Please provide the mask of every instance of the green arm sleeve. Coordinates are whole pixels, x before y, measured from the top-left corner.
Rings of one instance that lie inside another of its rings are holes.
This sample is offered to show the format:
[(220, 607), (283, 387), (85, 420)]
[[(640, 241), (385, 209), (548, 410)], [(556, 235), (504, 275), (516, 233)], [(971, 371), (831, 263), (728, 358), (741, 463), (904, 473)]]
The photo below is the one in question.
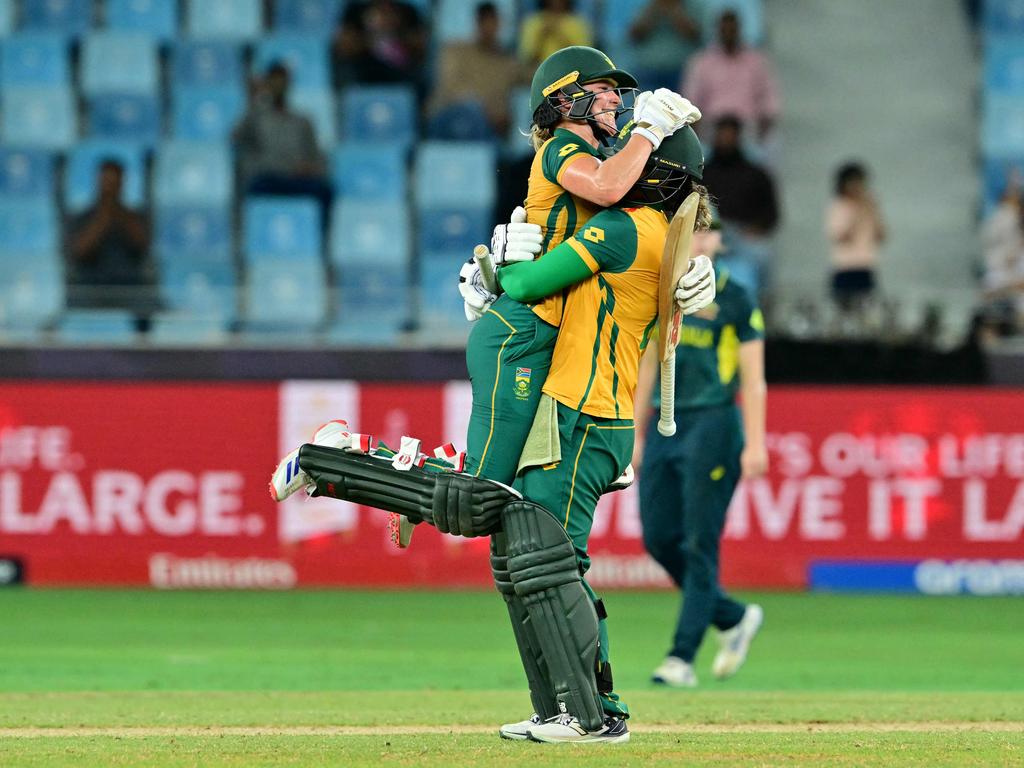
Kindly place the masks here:
[(533, 302), (558, 292), (567, 287), (590, 277), (593, 273), (590, 267), (568, 243), (564, 242), (546, 254), (541, 259), (530, 262), (520, 262), (503, 267), (498, 272), (498, 280), (501, 287), (510, 298), (522, 302)]

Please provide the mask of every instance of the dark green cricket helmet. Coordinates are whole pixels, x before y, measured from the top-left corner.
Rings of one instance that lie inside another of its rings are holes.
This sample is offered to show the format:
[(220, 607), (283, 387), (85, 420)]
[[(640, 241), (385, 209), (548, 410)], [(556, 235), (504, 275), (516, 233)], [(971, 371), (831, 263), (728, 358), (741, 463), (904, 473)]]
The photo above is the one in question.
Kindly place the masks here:
[[(686, 125), (662, 141), (658, 149), (651, 154), (638, 181), (624, 196), (621, 202), (628, 205), (645, 205), (673, 203), (677, 205), (682, 201), (682, 196), (672, 201), (675, 195), (686, 186), (687, 179), (698, 181), (702, 179), (705, 161), (702, 146), (692, 127)], [(630, 139), (634, 121), (630, 121), (621, 131), (613, 152), (623, 147)]]
[(595, 96), (583, 88), (585, 84), (603, 81), (610, 81), (621, 94), (625, 91), (634, 92), (638, 85), (636, 78), (624, 70), (617, 69), (609, 57), (597, 49), (586, 46), (568, 46), (550, 55), (539, 66), (533, 78), (530, 89), (530, 108), (536, 124), (542, 127), (548, 127), (562, 117), (575, 120), (584, 120), (592, 116), (590, 112)]

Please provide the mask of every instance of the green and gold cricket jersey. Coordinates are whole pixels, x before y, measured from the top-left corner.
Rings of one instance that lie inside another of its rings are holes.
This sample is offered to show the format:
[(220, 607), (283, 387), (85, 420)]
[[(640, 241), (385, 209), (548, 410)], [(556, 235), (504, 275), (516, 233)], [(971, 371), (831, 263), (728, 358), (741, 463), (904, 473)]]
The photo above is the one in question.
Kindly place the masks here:
[(598, 213), (578, 232), (565, 242), (596, 275), (571, 287), (566, 294), (564, 311), (549, 375), (542, 391), (564, 405), (592, 416), (613, 419), (633, 419), (633, 397), (637, 382), (640, 354), (657, 319), (660, 266), (669, 223), (664, 213), (649, 207), (635, 208), (610, 208)]
[[(601, 157), (598, 150), (570, 131), (556, 128), (553, 136), (538, 150), (531, 167), (526, 205), (528, 223), (540, 225), (544, 237), (543, 252), (547, 252), (573, 235), (579, 227), (599, 211), (600, 207), (570, 193), (561, 187), (561, 178), (567, 166), (585, 156)], [(534, 312), (545, 321), (557, 327), (560, 323), (563, 304), (562, 295), (558, 293), (533, 305)]]
[[(676, 351), (676, 406), (678, 410), (734, 403), (739, 385), (739, 348), (742, 343), (763, 338), (764, 332), (763, 316), (747, 289), (731, 280), (727, 271), (722, 270), (718, 276), (716, 301), (694, 315), (684, 317), (680, 333), (680, 341)], [(655, 387), (655, 407), (660, 406), (659, 397), (660, 387)]]

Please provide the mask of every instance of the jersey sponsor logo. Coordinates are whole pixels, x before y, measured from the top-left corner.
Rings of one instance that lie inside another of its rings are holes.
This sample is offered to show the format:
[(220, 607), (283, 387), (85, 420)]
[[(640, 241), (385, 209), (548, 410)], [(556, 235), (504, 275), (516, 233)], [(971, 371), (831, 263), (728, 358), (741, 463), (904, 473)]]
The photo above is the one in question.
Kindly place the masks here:
[(576, 82), (580, 74), (579, 70), (574, 70), (555, 81), (542, 89), (542, 95), (546, 97), (552, 93), (566, 85)]
[(561, 159), (572, 153), (580, 148), (580, 145), (576, 143), (571, 143), (566, 145), (559, 151), (558, 155)]
[(725, 466), (719, 465), (714, 468), (710, 473), (710, 479), (717, 482), (723, 478), (726, 472)]
[(605, 241), (605, 233), (603, 229), (591, 226), (584, 229), (583, 236), (584, 239), (594, 243), (600, 243)]
[(515, 374), (514, 385), (513, 385), (515, 397), (521, 400), (525, 400), (529, 398), (531, 390), (530, 386), (532, 374), (532, 368), (527, 368), (517, 367)]

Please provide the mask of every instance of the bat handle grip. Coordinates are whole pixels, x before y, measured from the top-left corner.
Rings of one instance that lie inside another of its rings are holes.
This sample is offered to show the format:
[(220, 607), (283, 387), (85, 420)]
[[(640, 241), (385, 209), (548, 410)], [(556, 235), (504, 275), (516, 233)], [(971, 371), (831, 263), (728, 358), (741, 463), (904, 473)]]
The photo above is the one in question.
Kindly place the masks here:
[(662, 436), (671, 437), (676, 433), (675, 414), (675, 353), (674, 348), (669, 357), (661, 363), (661, 391), (659, 420), (657, 426), (658, 431)]
[(480, 268), (482, 281), (485, 288), (492, 293), (498, 294), (498, 287), (492, 255), (486, 245), (480, 244), (475, 247), (473, 253), (474, 259)]

